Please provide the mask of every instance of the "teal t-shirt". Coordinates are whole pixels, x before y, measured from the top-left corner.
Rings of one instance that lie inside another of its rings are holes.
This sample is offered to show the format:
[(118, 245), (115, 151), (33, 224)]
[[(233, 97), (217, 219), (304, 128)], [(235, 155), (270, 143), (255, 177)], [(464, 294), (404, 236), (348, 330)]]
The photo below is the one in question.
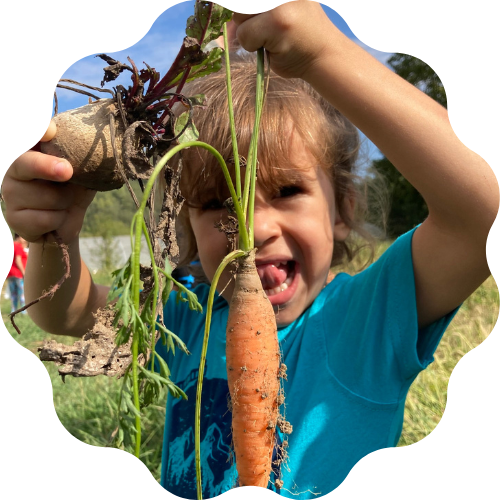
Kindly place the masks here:
[[(408, 389), (415, 378), (433, 359), (433, 353), (456, 310), (424, 329), (418, 329), (411, 245), (414, 230), (397, 239), (375, 263), (357, 275), (338, 274), (321, 292), (310, 307), (294, 322), (278, 331), (283, 360), (287, 367), (287, 378), (284, 382), (285, 398), (285, 418), (294, 428), (288, 439), (288, 462), (281, 467), (280, 475), (283, 485), (278, 491), (282, 496), (301, 499), (315, 498), (331, 492), (344, 480), (354, 465), (363, 457), (376, 450), (397, 445), (402, 430), (404, 406)], [(195, 393), (203, 336), (205, 314), (191, 312), (185, 304), (177, 305), (171, 297), (165, 309), (165, 325), (184, 340), (192, 355), (187, 356), (177, 350), (175, 357), (160, 344), (158, 350), (170, 367), (172, 380), (187, 393), (188, 401), (168, 397), (163, 447), (161, 484), (169, 491), (182, 498), (196, 499), (196, 488), (194, 450)], [(215, 497), (237, 485), (237, 475), (231, 450), (231, 415), (228, 409), (228, 391), (225, 360), (225, 329), (228, 311), (228, 303), (220, 297), (215, 300), (202, 396), (201, 443), (203, 498)], [(195, 290), (205, 310), (209, 287), (200, 284)], [(278, 445), (284, 437), (278, 432)]]

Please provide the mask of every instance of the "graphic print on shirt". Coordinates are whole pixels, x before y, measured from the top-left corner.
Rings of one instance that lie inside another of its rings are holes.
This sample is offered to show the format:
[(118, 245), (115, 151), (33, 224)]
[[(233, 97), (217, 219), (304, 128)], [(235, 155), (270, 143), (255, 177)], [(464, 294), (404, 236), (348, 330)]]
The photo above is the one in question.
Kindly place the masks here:
[[(231, 414), (228, 408), (229, 390), (227, 380), (218, 378), (209, 379), (205, 376), (203, 384), (200, 426), (201, 461), (203, 498), (213, 498), (238, 485), (238, 478), (232, 449)], [(182, 498), (196, 499), (196, 480), (194, 422), (197, 380), (199, 369), (193, 369), (185, 380), (177, 384), (187, 394), (188, 400), (176, 400), (172, 406), (172, 429), (166, 468), (170, 492)], [(280, 478), (280, 469), (273, 466), (269, 488), (279, 493), (279, 489), (274, 486), (276, 479)], [(281, 437), (277, 431), (272, 461), (277, 461), (282, 445)]]
[[(237, 484), (236, 468), (231, 467), (234, 461), (232, 455), (231, 413), (228, 409), (228, 398), (229, 392), (227, 380), (218, 378), (210, 379), (205, 378), (203, 384), (201, 416), (200, 421), (201, 462), (202, 474), (203, 498), (212, 498), (219, 495)], [(196, 499), (196, 480), (194, 434), (194, 420), (198, 369), (193, 369), (188, 377), (177, 385), (187, 394), (188, 400), (177, 400), (172, 406), (172, 417), (173, 427), (171, 433), (173, 437), (169, 444), (168, 462), (166, 466), (170, 492), (182, 498), (191, 499)]]

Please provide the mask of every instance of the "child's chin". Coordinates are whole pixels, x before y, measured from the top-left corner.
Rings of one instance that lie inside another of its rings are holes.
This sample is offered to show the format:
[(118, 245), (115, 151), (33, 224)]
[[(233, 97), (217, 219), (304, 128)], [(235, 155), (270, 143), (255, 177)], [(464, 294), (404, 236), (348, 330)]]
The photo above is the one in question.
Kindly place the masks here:
[(294, 307), (278, 306), (273, 307), (275, 314), (277, 327), (281, 328), (289, 325), (295, 321), (300, 315), (297, 311), (294, 311)]

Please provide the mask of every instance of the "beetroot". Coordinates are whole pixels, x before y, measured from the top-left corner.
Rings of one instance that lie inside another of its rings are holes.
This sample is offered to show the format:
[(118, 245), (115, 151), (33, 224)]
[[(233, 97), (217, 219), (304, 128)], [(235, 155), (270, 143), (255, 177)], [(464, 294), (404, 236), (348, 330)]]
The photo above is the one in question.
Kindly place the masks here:
[(122, 150), (121, 144), (124, 132), (124, 126), (117, 117), (117, 108), (112, 99), (105, 99), (56, 115), (54, 120), (58, 128), (56, 137), (49, 142), (41, 143), (41, 152), (67, 159), (75, 169), (71, 182), (96, 190), (105, 191), (120, 188), (126, 181), (116, 167), (117, 165), (111, 142), (110, 127), (110, 118), (115, 122), (117, 154), (121, 156)]

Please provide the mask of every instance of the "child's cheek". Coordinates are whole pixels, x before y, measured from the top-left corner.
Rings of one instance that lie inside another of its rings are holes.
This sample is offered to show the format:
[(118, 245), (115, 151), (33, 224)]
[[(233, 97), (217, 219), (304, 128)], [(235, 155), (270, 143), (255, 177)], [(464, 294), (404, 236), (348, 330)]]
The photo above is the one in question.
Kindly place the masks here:
[(224, 234), (215, 227), (214, 215), (210, 213), (205, 213), (201, 215), (193, 214), (190, 218), (191, 224), (196, 240), (201, 265), (207, 277), (211, 280), (218, 266), (227, 253), (227, 240)]

